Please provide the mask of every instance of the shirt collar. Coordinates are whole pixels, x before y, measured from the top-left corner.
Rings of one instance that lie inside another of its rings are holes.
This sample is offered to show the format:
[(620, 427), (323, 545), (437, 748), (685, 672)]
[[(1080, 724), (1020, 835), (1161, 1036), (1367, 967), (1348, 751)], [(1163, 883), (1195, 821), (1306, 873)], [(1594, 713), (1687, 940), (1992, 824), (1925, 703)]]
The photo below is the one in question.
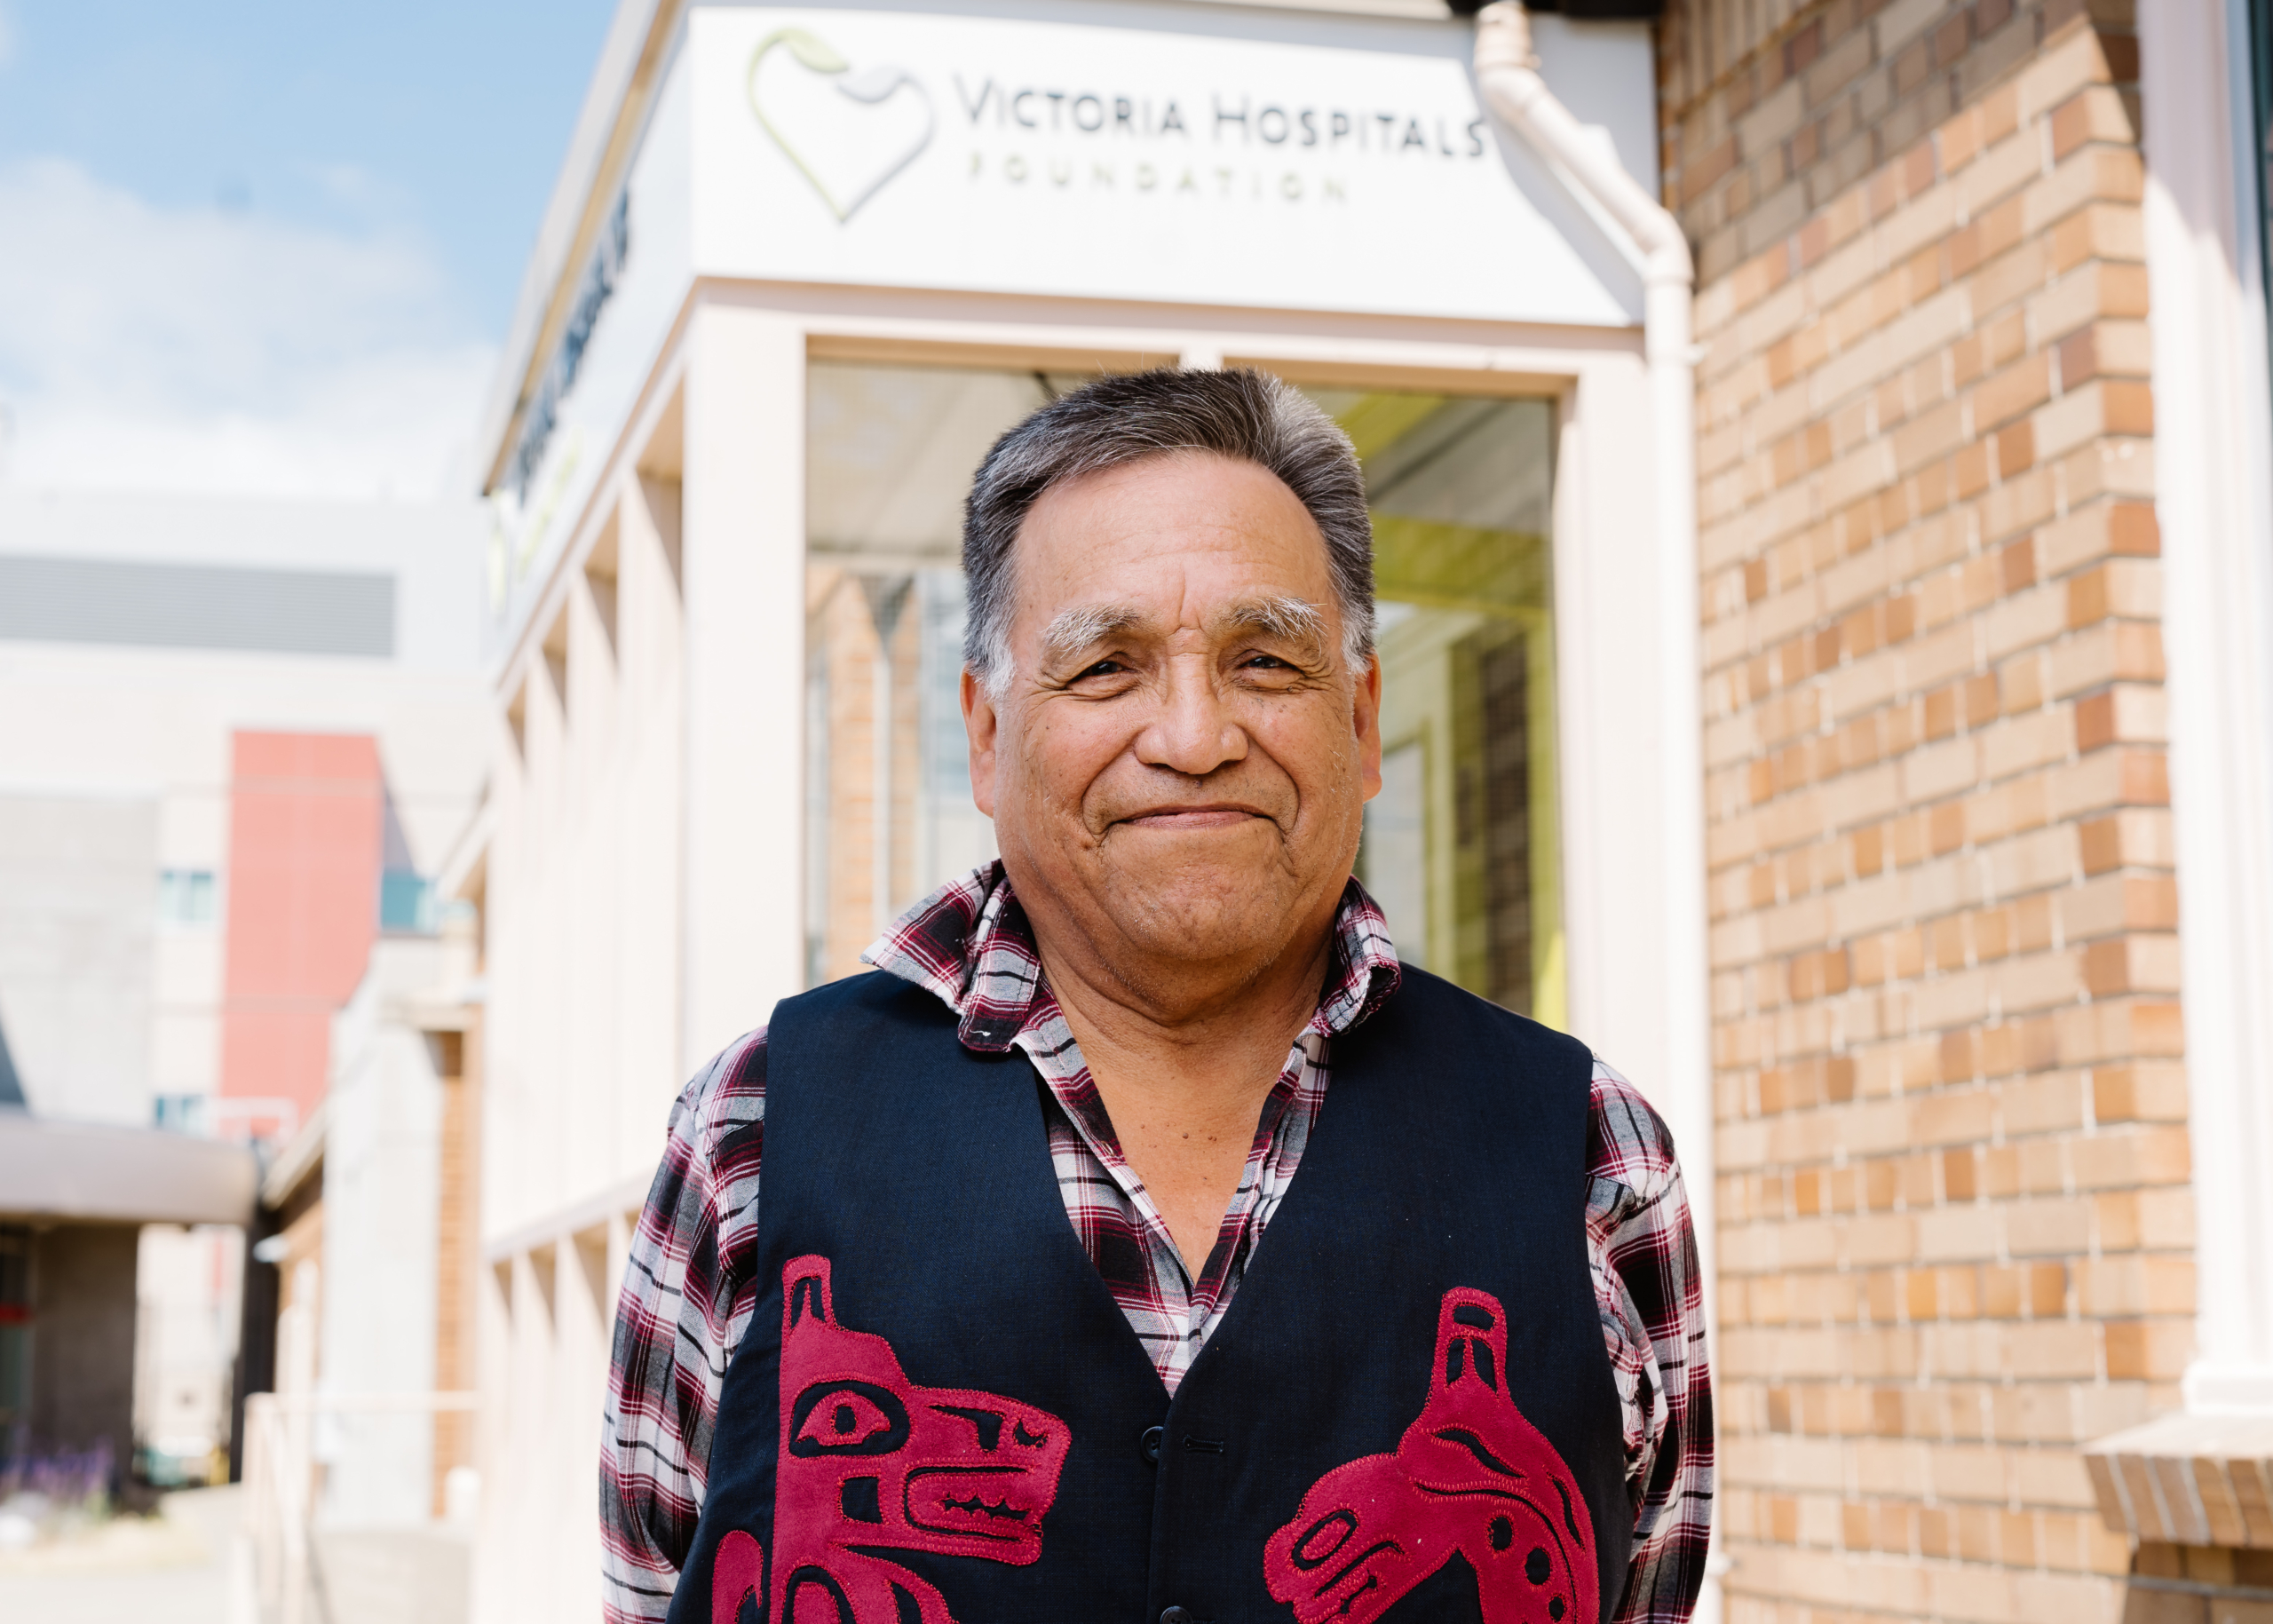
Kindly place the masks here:
[[(998, 859), (942, 887), (903, 915), (860, 955), (865, 963), (934, 993), (959, 1017), (959, 1037), (966, 1047), (983, 1051), (1006, 1051), (1033, 1021), (1044, 1018), (1055, 1003), (1044, 983), (1031, 927)], [(1329, 1036), (1349, 1029), (1372, 1014), (1396, 990), (1402, 974), (1382, 913), (1353, 876), (1346, 884), (1334, 922), (1332, 961), (1317, 1011), (1306, 1031)]]

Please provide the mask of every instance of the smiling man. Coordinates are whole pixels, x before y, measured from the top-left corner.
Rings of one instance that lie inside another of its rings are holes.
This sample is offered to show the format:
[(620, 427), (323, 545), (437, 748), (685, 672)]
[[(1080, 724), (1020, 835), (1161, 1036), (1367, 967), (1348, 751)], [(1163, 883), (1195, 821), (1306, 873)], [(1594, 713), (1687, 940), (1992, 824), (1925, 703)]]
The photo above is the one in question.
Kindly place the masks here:
[(875, 970), (786, 1001), (682, 1095), (622, 1294), (602, 1475), (610, 1616), (709, 1624), (1453, 1620), (1556, 1624), (1687, 1619), (1701, 1581), (1711, 1495), (1711, 1414), (1693, 1239), (1669, 1136), (1634, 1089), (1580, 1044), (1398, 962), (1381, 915), (1352, 876), (1366, 800), (1381, 787), (1370, 527), (1349, 440), (1297, 392), (1256, 372), (1158, 372), (1103, 380), (1045, 407), (999, 441), (976, 475), (964, 527), (970, 614), (962, 693), (976, 800), (993, 819), (1002, 858), (923, 902), (867, 952)]

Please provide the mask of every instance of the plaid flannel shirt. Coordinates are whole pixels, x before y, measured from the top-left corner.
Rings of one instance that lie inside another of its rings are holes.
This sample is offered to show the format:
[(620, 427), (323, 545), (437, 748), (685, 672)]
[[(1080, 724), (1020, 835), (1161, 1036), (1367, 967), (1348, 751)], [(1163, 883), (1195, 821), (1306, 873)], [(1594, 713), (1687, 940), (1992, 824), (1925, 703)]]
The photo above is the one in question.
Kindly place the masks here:
[[(1295, 1176), (1330, 1081), (1330, 1042), (1371, 1013), (1396, 987), (1400, 970), (1381, 913), (1353, 879), (1337, 915), (1332, 965), (1316, 1015), (1297, 1038), (1263, 1111), (1240, 1182), (1205, 1265), (1192, 1277), (1143, 1183), (1128, 1165), (1065, 1017), (1047, 986), (1024, 914), (997, 862), (946, 887), (910, 911), (863, 955), (875, 967), (932, 991), (958, 1015), (962, 1042), (978, 1050), (1023, 1050), (1047, 1084), (1049, 1143), (1069, 1221), (1171, 1391), (1229, 1307), (1258, 1242)], [(727, 1047), (684, 1090), (671, 1115), (665, 1153), (634, 1240), (619, 1301), (601, 1459), (605, 1613), (612, 1624), (663, 1620), (700, 1514), (723, 1376), (761, 1293), (754, 1271), (764, 1099), (765, 1034), (762, 1027)], [(1591, 1083), (1585, 1218), (1596, 1297), (1622, 1413), (1628, 1485), (1635, 1509), (1633, 1555), (1619, 1624), (1668, 1624), (1689, 1618), (1704, 1574), (1713, 1488), (1713, 1430), (1699, 1265), (1686, 1199), (1667, 1128), (1628, 1081), (1597, 1058)]]

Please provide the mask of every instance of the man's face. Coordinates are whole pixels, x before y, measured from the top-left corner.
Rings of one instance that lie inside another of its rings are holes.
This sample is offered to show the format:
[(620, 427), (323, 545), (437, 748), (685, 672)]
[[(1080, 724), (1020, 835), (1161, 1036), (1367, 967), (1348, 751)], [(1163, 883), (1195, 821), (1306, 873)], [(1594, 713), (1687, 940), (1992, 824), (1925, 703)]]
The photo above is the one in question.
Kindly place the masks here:
[(1343, 630), (1322, 537), (1305, 508), (1277, 477), (1253, 464), (1200, 452), (1154, 456), (1052, 487), (1031, 509), (1016, 543), (1010, 685), (997, 702), (966, 675), (963, 689), (976, 801), (991, 816), (1011, 881), (1039, 926), (1066, 923), (1105, 953), (1116, 974), (1146, 979), (1164, 965), (1267, 963), (1328, 921), (1357, 855), (1363, 802), (1380, 789), (1379, 664), (1351, 671), (1342, 655)]

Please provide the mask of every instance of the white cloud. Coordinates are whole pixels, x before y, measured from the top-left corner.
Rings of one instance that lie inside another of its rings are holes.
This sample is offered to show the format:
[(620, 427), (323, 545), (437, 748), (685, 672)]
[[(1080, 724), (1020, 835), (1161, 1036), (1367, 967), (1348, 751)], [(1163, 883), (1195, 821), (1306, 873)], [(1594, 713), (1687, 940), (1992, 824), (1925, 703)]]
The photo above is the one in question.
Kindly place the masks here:
[(58, 160), (0, 164), (0, 394), (16, 420), (11, 478), (18, 485), (153, 488), (289, 495), (433, 495), (468, 448), (496, 348), (471, 331), (441, 267), (422, 244), (398, 235), (358, 236), (217, 209), (162, 209)]

